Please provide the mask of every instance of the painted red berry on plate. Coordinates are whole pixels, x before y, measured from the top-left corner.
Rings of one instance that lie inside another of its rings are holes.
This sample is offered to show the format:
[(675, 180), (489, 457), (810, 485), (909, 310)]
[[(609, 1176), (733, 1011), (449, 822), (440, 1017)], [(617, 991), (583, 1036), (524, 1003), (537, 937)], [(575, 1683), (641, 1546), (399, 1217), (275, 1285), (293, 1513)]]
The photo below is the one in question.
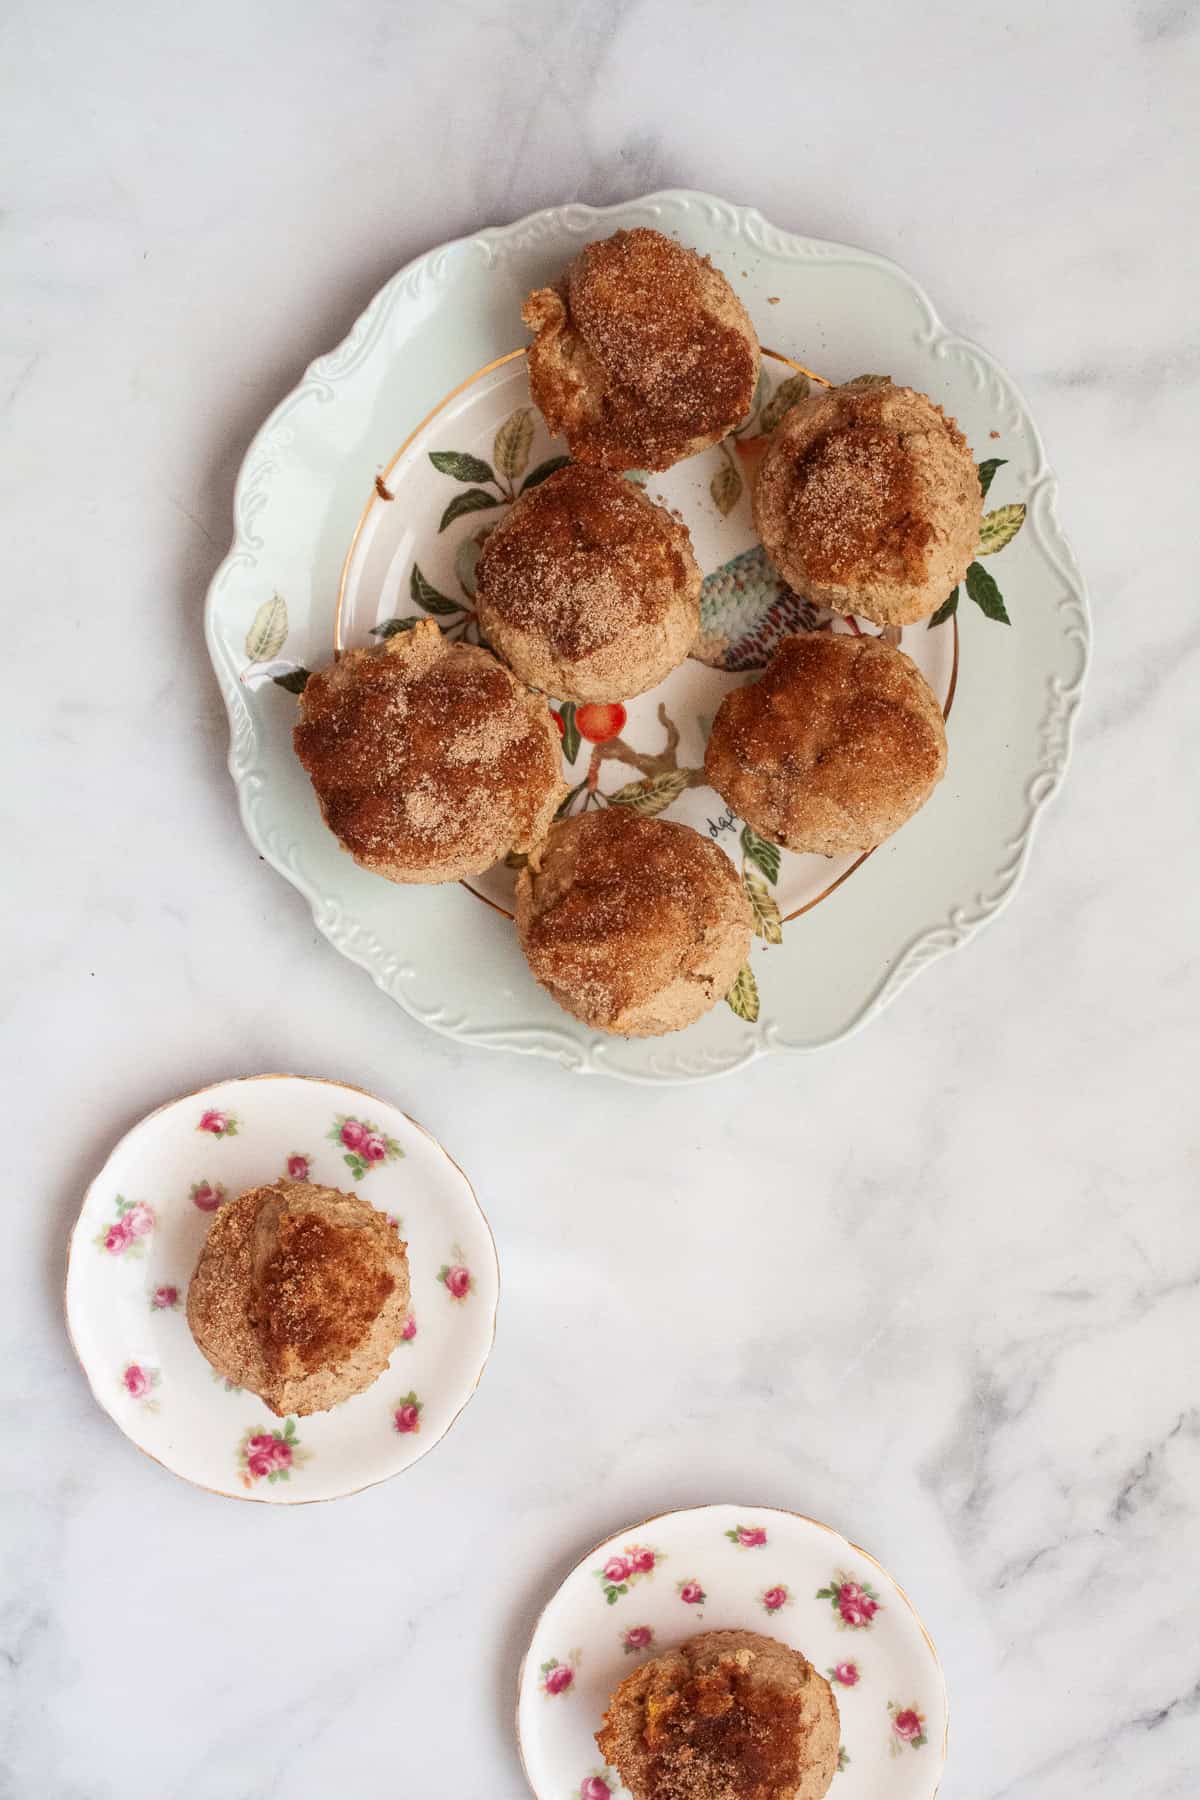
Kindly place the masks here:
[(576, 711), (575, 722), (581, 736), (588, 741), (598, 745), (617, 737), (625, 725), (627, 715), (626, 708), (619, 702), (606, 703), (592, 702), (580, 706)]

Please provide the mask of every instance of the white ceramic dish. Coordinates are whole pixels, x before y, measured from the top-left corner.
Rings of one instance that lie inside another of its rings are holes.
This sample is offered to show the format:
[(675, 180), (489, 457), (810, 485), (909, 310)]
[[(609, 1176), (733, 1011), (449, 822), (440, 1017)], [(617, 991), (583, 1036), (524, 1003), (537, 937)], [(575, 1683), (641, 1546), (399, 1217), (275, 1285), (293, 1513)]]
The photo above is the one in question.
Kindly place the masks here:
[[(359, 1491), (410, 1467), (446, 1433), (477, 1387), (494, 1336), (499, 1277), (494, 1240), (468, 1179), (435, 1140), (393, 1105), (352, 1087), (293, 1076), (271, 1075), (226, 1081), (165, 1105), (141, 1121), (117, 1144), (88, 1190), (70, 1242), (66, 1296), (68, 1329), (96, 1399), (137, 1447), (186, 1480), (229, 1497), (285, 1504), (331, 1499)], [(413, 1299), (410, 1332), (372, 1387), (328, 1412), (287, 1420), (277, 1418), (252, 1394), (227, 1387), (196, 1348), (185, 1318), (186, 1289), (213, 1215), (226, 1198), (286, 1175), (359, 1193), (398, 1220), (408, 1247)]]
[[(908, 275), (870, 254), (779, 232), (756, 213), (700, 194), (665, 193), (605, 210), (562, 207), (434, 251), (402, 271), (380, 292), (339, 350), (318, 360), (255, 438), (238, 483), (235, 544), (210, 588), (207, 637), (232, 720), (231, 764), (247, 829), (260, 851), (309, 896), (320, 929), (418, 1019), (469, 1042), (550, 1055), (571, 1068), (675, 1081), (721, 1072), (774, 1049), (812, 1049), (841, 1037), (877, 1012), (926, 963), (963, 942), (1009, 898), (1024, 866), (1037, 814), (1063, 776), (1087, 659), (1088, 629), (1083, 587), (1054, 515), (1055, 484), (1024, 403), (985, 353), (948, 333)], [(454, 633), (469, 632), (472, 542), (532, 472), (558, 451), (527, 407), (523, 360), (469, 378), (522, 343), (519, 304), (526, 291), (556, 274), (584, 240), (637, 224), (655, 225), (712, 256), (744, 296), (763, 341), (834, 381), (876, 370), (928, 392), (958, 418), (991, 485), (989, 535), (955, 617), (902, 635), (945, 704), (953, 696), (949, 775), (919, 817), (861, 865), (763, 857), (709, 790), (685, 782), (722, 691), (746, 672), (745, 645), (762, 644), (756, 616), (776, 595), (752, 548), (741, 446), (722, 447), (650, 481), (650, 489), (686, 514), (707, 577), (704, 654), (721, 669), (691, 661), (591, 737), (564, 718), (568, 776), (584, 804), (592, 774), (597, 805), (620, 795), (712, 831), (759, 893), (759, 929), (744, 990), (685, 1032), (654, 1041), (603, 1039), (564, 1014), (530, 980), (505, 911), (511, 876), (497, 870), (467, 888), (399, 889), (358, 869), (325, 829), (289, 741), (301, 671), (330, 660), (339, 588), (347, 643), (424, 608)]]
[(600, 1756), (594, 1740), (613, 1688), (640, 1663), (704, 1630), (741, 1629), (761, 1632), (798, 1648), (830, 1683), (839, 1706), (842, 1760), (830, 1791), (834, 1800), (932, 1800), (944, 1767), (948, 1729), (946, 1688), (934, 1645), (905, 1593), (873, 1558), (829, 1528), (803, 1516), (775, 1509), (720, 1504), (668, 1513), (623, 1531), (595, 1548), (564, 1580), (538, 1621), (518, 1679), (517, 1734), (525, 1771), (537, 1800), (614, 1800), (628, 1793)]

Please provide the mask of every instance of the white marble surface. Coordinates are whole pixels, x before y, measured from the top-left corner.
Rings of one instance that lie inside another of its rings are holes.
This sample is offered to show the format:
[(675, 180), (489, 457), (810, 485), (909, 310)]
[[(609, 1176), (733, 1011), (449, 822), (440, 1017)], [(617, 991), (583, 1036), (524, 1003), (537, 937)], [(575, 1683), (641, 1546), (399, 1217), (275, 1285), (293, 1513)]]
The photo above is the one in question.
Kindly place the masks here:
[[(0, 1795), (27, 1800), (515, 1799), (525, 1791), (511, 1738), (515, 1667), (534, 1615), (558, 1576), (598, 1536), (658, 1508), (714, 1497), (754, 1498), (823, 1516), (876, 1552), (916, 1597), (943, 1655), (953, 1703), (946, 1800), (1162, 1800), (1195, 1792), (1200, 1730), (1195, 1571), (1200, 1553), (1200, 1226), (1196, 1203), (1196, 791), (1195, 420), (1197, 12), (1193, 4), (725, 6), (664, 0), (549, 5), (210, 0), (196, 7), (16, 0), (0, 12), (0, 563), (5, 601), (7, 1184), (4, 1296)], [(202, 592), (229, 538), (232, 479), (254, 426), (399, 263), (441, 238), (569, 197), (603, 201), (674, 183), (752, 200), (782, 225), (891, 253), (923, 280), (949, 322), (988, 345), (1024, 384), (1063, 480), (1062, 510), (1091, 584), (1099, 643), (1073, 767), (1013, 908), (968, 951), (937, 964), (861, 1037), (818, 1059), (764, 1064), (714, 1087), (650, 1093), (452, 1046), (412, 1024), (316, 935), (301, 899), (248, 851), (224, 768), (225, 720), (201, 645)], [(154, 1103), (232, 1070), (280, 1067), (338, 1075), (397, 1097), (470, 1168), (499, 1237), (504, 1274), (499, 1341), (477, 1400), (444, 1445), (404, 1478), (351, 1502), (288, 1512), (238, 1506), (187, 1488), (137, 1455), (92, 1404), (66, 1344), (59, 1305), (65, 1236), (87, 1178), (116, 1134)]]

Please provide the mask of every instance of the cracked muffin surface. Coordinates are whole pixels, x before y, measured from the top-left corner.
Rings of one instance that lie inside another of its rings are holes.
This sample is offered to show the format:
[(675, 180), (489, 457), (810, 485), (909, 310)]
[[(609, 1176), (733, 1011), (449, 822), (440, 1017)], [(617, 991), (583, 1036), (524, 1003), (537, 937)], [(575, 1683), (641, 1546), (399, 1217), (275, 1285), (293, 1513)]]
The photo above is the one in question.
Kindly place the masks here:
[(948, 598), (977, 551), (983, 499), (974, 458), (957, 426), (924, 394), (886, 382), (853, 383), (813, 395), (789, 408), (771, 436), (753, 485), (754, 522), (771, 561), (793, 590), (814, 603), (884, 625), (904, 625), (928, 617)]
[(517, 929), (531, 972), (561, 1006), (596, 1029), (626, 1036), (650, 1036), (680, 1029), (703, 1015), (729, 991), (749, 951), (751, 935), (751, 907), (731, 861), (717, 846), (687, 825), (639, 816), (628, 807), (612, 805), (558, 821), (517, 879)]

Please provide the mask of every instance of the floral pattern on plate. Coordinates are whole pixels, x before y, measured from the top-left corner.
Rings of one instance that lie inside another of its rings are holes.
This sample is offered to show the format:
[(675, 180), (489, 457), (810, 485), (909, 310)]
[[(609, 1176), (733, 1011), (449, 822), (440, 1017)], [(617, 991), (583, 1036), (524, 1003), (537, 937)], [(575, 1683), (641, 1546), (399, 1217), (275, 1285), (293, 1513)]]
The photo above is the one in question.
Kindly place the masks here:
[(832, 1583), (816, 1591), (816, 1599), (828, 1600), (838, 1619), (839, 1629), (869, 1629), (881, 1605), (878, 1594), (870, 1585), (856, 1581), (843, 1570), (835, 1571)]
[(660, 1552), (641, 1545), (633, 1544), (609, 1557), (602, 1568), (594, 1571), (601, 1583), (606, 1603), (612, 1605), (641, 1579), (651, 1574), (664, 1558)]
[(373, 1122), (353, 1116), (338, 1115), (328, 1133), (329, 1140), (342, 1147), (345, 1152), (342, 1159), (355, 1178), (361, 1180), (374, 1169), (386, 1163), (400, 1159), (405, 1154), (398, 1142), (389, 1136)]
[[(465, 1301), (473, 1290), (474, 1282), (469, 1270), (459, 1259), (453, 1263), (442, 1265), (438, 1272), (437, 1279), (446, 1289), (451, 1298), (457, 1302)], [(456, 1245), (453, 1253), (456, 1258), (461, 1258), (462, 1253)]]
[[(946, 1729), (945, 1690), (934, 1650), (904, 1594), (872, 1559), (825, 1526), (799, 1515), (741, 1505), (705, 1505), (651, 1519), (601, 1545), (570, 1572), (546, 1603), (523, 1665), (518, 1702), (518, 1735), (530, 1785), (538, 1800), (599, 1800), (625, 1792), (614, 1771), (597, 1762), (594, 1738), (614, 1690), (638, 1663), (698, 1632), (736, 1630), (765, 1634), (798, 1650), (831, 1681), (842, 1705), (836, 1792), (839, 1800), (932, 1800), (941, 1773)], [(634, 1553), (652, 1546), (656, 1565), (666, 1560), (683, 1580), (643, 1580), (629, 1609), (634, 1623), (615, 1627), (606, 1605), (597, 1605), (597, 1586), (629, 1587)], [(845, 1624), (820, 1589), (850, 1585), (873, 1602), (869, 1658), (863, 1664), (846, 1656)], [(765, 1532), (768, 1564), (756, 1536), (750, 1545), (737, 1544), (738, 1528)], [(570, 1703), (547, 1703), (547, 1675), (552, 1690), (570, 1694)], [(576, 1646), (579, 1660), (565, 1658), (563, 1645)]]
[(127, 1363), (121, 1373), (121, 1384), (127, 1394), (134, 1400), (139, 1402), (149, 1411), (158, 1411), (158, 1402), (153, 1392), (161, 1385), (161, 1374), (159, 1369), (135, 1362)]
[[(390, 1102), (337, 1084), (285, 1076), (233, 1080), (155, 1110), (116, 1146), (89, 1188), (72, 1241), (67, 1283), (69, 1331), (97, 1400), (135, 1444), (168, 1468), (210, 1491), (260, 1503), (295, 1504), (358, 1491), (409, 1467), (438, 1442), (477, 1387), (494, 1329), (498, 1281), (492, 1238), (466, 1177), (435, 1142)], [(373, 1163), (362, 1195), (392, 1222), (405, 1215), (410, 1272), (419, 1305), (394, 1353), (399, 1372), (328, 1411), (292, 1421), (292, 1431), (265, 1411), (262, 1401), (210, 1367), (183, 1323), (188, 1283), (223, 1199), (276, 1180), (301, 1156), (312, 1180), (348, 1188), (343, 1145), (327, 1141), (332, 1119), (357, 1120), (385, 1141), (385, 1160)], [(461, 1302), (438, 1275), (442, 1267), (467, 1270), (471, 1289)], [(131, 1365), (161, 1377), (157, 1388), (123, 1372)], [(115, 1265), (137, 1260), (137, 1269), (123, 1278)]]
[(286, 1161), (285, 1174), (288, 1180), (299, 1182), (306, 1182), (310, 1180), (311, 1159), (307, 1154), (293, 1152), (289, 1154)]
[(143, 1257), (146, 1250), (146, 1241), (154, 1229), (156, 1222), (156, 1214), (153, 1208), (143, 1202), (132, 1202), (117, 1194), (115, 1201), (116, 1218), (99, 1232), (93, 1241), (103, 1251), (113, 1257)]
[(404, 1395), (393, 1410), (392, 1421), (395, 1432), (402, 1435), (414, 1435), (420, 1431), (420, 1416), (424, 1406), (415, 1393), (411, 1391)]
[(198, 1131), (208, 1133), (218, 1139), (232, 1138), (239, 1134), (239, 1121), (233, 1114), (212, 1107), (203, 1111), (197, 1126)]
[(581, 1658), (581, 1652), (574, 1648), (564, 1662), (552, 1656), (541, 1665), (539, 1686), (544, 1696), (551, 1698), (565, 1694), (572, 1688)]
[(890, 1753), (894, 1756), (900, 1755), (906, 1747), (917, 1749), (924, 1747), (927, 1742), (925, 1731), (925, 1716), (914, 1706), (900, 1707), (894, 1702), (889, 1702), (888, 1711), (891, 1721)]
[(249, 1488), (256, 1482), (264, 1480), (269, 1484), (288, 1481), (293, 1470), (308, 1460), (312, 1452), (300, 1446), (295, 1419), (288, 1417), (279, 1428), (249, 1428), (238, 1445), (237, 1459), (243, 1485)]
[(724, 1532), (723, 1536), (731, 1541), (736, 1547), (745, 1549), (765, 1547), (768, 1540), (765, 1528), (740, 1524)]

